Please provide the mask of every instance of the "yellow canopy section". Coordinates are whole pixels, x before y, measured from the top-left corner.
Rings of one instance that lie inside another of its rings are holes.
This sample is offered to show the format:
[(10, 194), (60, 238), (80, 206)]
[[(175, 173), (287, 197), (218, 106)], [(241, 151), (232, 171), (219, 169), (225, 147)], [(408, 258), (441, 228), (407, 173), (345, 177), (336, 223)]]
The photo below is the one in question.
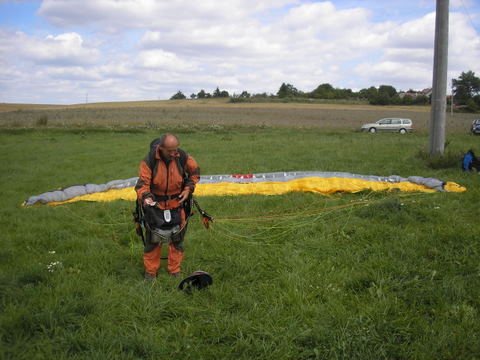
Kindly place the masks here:
[[(403, 182), (393, 183), (377, 181), (373, 181), (351, 178), (329, 177), (331, 178), (307, 177), (283, 182), (233, 183), (229, 182), (197, 184), (195, 192), (196, 196), (248, 195), (250, 194), (273, 195), (278, 195), (293, 192), (310, 192), (324, 194), (330, 194), (338, 192), (349, 192), (353, 193), (365, 190), (382, 191), (386, 191), (397, 190), (407, 192), (436, 192), (436, 190), (409, 182)], [(136, 199), (136, 194), (133, 187), (128, 187), (120, 190), (115, 189), (102, 192), (83, 195), (75, 197), (65, 201), (48, 203), (54, 205), (79, 201), (96, 201), (105, 202), (120, 199), (132, 201)], [(447, 182), (444, 189), (449, 192), (465, 192), (466, 188), (452, 182)]]

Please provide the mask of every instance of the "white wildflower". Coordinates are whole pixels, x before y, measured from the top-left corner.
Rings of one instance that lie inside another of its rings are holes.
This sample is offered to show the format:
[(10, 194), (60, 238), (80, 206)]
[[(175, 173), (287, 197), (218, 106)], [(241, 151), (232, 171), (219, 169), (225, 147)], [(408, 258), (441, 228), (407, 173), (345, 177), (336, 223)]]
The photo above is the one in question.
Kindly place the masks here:
[(54, 261), (47, 265), (47, 270), (50, 272), (52, 272), (57, 268), (62, 266), (62, 263), (58, 261)]

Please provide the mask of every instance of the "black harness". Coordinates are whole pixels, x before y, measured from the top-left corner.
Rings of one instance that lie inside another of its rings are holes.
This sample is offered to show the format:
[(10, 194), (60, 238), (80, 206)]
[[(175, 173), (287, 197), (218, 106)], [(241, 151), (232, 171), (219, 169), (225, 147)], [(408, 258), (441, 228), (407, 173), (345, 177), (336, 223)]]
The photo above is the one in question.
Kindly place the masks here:
[[(193, 203), (201, 215), (203, 224), (207, 229), (209, 226), (209, 222), (215, 219), (200, 208), (197, 201), (194, 199), (191, 193), (188, 198), (182, 203), (181, 208), (183, 208), (185, 213), (185, 225), (191, 216), (193, 216), (192, 207)], [(142, 238), (142, 242), (146, 245), (143, 228), (149, 226), (145, 214), (145, 210), (141, 199), (137, 199), (135, 211), (133, 213), (136, 231), (138, 235)], [(155, 156), (157, 151), (157, 147), (160, 143), (161, 139), (159, 138), (154, 140), (150, 144), (150, 150), (145, 160), (146, 164), (151, 169), (152, 179), (158, 166), (158, 162)], [(176, 163), (183, 180), (183, 186), (189, 177), (185, 170), (188, 156), (188, 155), (183, 149), (178, 149), (179, 157), (174, 159)], [(154, 201), (159, 202), (167, 201), (169, 200), (178, 198), (180, 194), (168, 195), (158, 195), (154, 194)]]

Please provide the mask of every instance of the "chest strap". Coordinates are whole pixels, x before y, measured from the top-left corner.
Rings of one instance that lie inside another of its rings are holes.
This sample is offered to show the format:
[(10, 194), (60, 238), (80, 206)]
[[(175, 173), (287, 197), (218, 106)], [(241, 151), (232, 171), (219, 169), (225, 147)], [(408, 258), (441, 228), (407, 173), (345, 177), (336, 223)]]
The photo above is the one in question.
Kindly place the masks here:
[(166, 201), (179, 198), (179, 195), (181, 194), (167, 195), (160, 195), (154, 194), (155, 197), (155, 201), (161, 201), (159, 202)]

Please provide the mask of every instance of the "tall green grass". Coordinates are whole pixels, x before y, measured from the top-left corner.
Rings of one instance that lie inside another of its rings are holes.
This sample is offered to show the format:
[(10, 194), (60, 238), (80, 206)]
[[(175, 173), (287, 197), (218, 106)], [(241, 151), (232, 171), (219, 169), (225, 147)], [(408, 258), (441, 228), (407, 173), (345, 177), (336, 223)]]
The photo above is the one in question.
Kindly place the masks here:
[[(480, 357), (479, 334), (480, 286), (478, 205), (480, 175), (460, 171), (460, 162), (434, 169), (419, 155), (429, 142), (425, 135), (369, 134), (337, 131), (263, 128), (218, 129), (160, 129), (156, 132), (129, 130), (0, 130), (1, 223), (3, 236), (0, 245), (0, 329), (1, 333), (0, 359), (13, 359), (377, 359), (472, 359)], [(466, 193), (409, 194), (393, 192), (322, 195), (299, 193), (277, 196), (199, 197), (202, 206), (217, 219), (209, 231), (201, 226), (197, 215), (192, 218), (186, 242), (185, 275), (200, 268), (214, 276), (214, 286), (189, 296), (177, 290), (179, 280), (168, 278), (163, 262), (158, 279), (150, 284), (143, 283), (142, 245), (133, 228), (131, 202), (91, 203), (86, 202), (57, 206), (20, 207), (21, 202), (31, 195), (73, 184), (100, 183), (134, 176), (151, 140), (164, 130), (177, 130), (183, 146), (199, 161), (203, 174), (242, 173), (305, 170), (342, 171), (375, 175), (428, 176), (456, 182), (469, 188)], [(449, 136), (449, 151), (456, 154), (478, 146), (477, 137), (457, 135)], [(245, 220), (238, 223), (226, 220), (234, 216)], [(284, 215), (265, 221), (264, 215)]]

